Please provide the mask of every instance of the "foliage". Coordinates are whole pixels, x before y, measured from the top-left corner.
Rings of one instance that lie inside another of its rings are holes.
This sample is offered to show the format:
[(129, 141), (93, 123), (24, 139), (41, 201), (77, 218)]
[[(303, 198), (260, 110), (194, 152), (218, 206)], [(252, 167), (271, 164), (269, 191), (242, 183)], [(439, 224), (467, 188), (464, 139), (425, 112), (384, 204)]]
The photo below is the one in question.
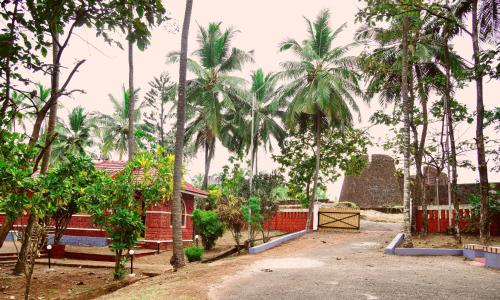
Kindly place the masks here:
[(224, 234), (224, 227), (217, 217), (216, 213), (213, 211), (208, 211), (197, 209), (192, 212), (192, 220), (195, 226), (197, 233), (200, 234), (204, 248), (208, 250), (212, 249), (215, 244), (215, 241)]
[(57, 136), (52, 149), (51, 159), (55, 162), (64, 158), (65, 155), (86, 155), (88, 147), (91, 147), (93, 143), (91, 136), (91, 132), (95, 125), (93, 117), (87, 115), (83, 107), (79, 106), (71, 111), (68, 117), (68, 123), (61, 120), (56, 125)]
[(199, 260), (201, 260), (204, 253), (204, 248), (199, 246), (189, 246), (184, 250), (185, 254), (187, 257), (189, 262), (201, 261)]
[[(101, 156), (104, 158), (108, 158), (111, 152), (116, 151), (119, 155), (119, 160), (122, 160), (123, 155), (127, 153), (128, 145), (128, 115), (131, 92), (123, 87), (122, 92), (122, 100), (118, 101), (112, 94), (108, 96), (114, 107), (113, 115), (99, 114), (98, 119), (97, 135), (102, 135)], [(145, 102), (142, 102), (135, 108), (134, 115), (135, 120), (136, 136), (146, 138), (150, 138), (148, 131), (148, 127), (139, 122), (141, 115), (141, 109), (145, 106)], [(141, 138), (135, 140), (141, 147)], [(138, 90), (133, 93), (137, 98)]]
[[(220, 139), (223, 145), (229, 146), (234, 136), (231, 132), (230, 124), (236, 120), (240, 115), (237, 108), (245, 102), (245, 92), (243, 88), (244, 80), (231, 74), (242, 69), (243, 64), (252, 60), (252, 54), (230, 46), (237, 31), (230, 28), (223, 31), (220, 23), (210, 23), (207, 28), (200, 26), (198, 38), (199, 48), (193, 53), (199, 58), (199, 62), (188, 60), (188, 69), (195, 74), (195, 79), (189, 83), (187, 93), (188, 107), (196, 112), (186, 126), (186, 140), (194, 142), (195, 152), (200, 148), (205, 148), (205, 175), (203, 188), (206, 188), (209, 167), (215, 151), (216, 140)], [(169, 53), (170, 62), (177, 62), (179, 58), (179, 52)], [(234, 119), (227, 120), (227, 115)]]
[(227, 229), (231, 232), (237, 246), (240, 246), (241, 242), (241, 232), (245, 225), (245, 221), (242, 212), (242, 204), (243, 206), (242, 198), (231, 195), (222, 195), (218, 200), (216, 209), (217, 215), (220, 220), (226, 224)]
[(36, 204), (39, 207), (46, 206), (47, 213), (54, 219), (55, 225), (55, 230), (54, 243), (58, 244), (60, 241), (72, 215), (79, 212), (79, 207), (80, 199), (85, 196), (85, 189), (91, 186), (98, 175), (95, 171), (93, 162), (86, 156), (77, 156), (69, 154), (57, 164), (55, 168), (49, 169), (47, 173), (39, 176), (39, 184), (41, 191), (41, 198), (44, 202)]
[[(100, 226), (105, 228), (111, 240), (110, 247), (115, 253), (116, 261), (119, 262), (124, 250), (132, 248), (136, 243), (143, 229), (141, 218), (138, 212), (141, 208), (141, 202), (135, 197), (139, 195), (146, 208), (160, 201), (170, 200), (173, 190), (173, 169), (174, 159), (173, 155), (165, 153), (160, 146), (155, 152), (147, 152), (139, 151), (121, 172), (116, 173), (113, 177), (104, 172), (100, 172), (93, 184), (85, 190), (85, 195), (83, 204), (92, 215), (95, 223)], [(118, 263), (114, 266), (117, 273), (122, 266)]]
[[(328, 130), (321, 137), (320, 165), (318, 181), (319, 188), (325, 189), (327, 182), (333, 182), (340, 176), (342, 172), (347, 175), (354, 175), (359, 173), (363, 169), (367, 162), (366, 160), (367, 148), (369, 141), (365, 133), (359, 130), (353, 129), (346, 129), (345, 131), (335, 130)], [(280, 170), (288, 175), (288, 185), (290, 194), (309, 203), (312, 190), (312, 182), (315, 169), (314, 134), (309, 131), (304, 132), (292, 132), (285, 140), (280, 154), (273, 157), (280, 165)]]
[[(500, 212), (500, 191), (497, 190), (492, 193), (490, 191), (489, 200), (489, 211), (492, 216), (496, 213)], [(479, 216), (480, 214), (481, 199), (479, 195), (473, 194), (469, 194), (468, 197), (468, 201), (471, 206), (473, 211), (476, 216)]]
[(249, 235), (250, 246), (252, 246), (255, 239), (255, 232), (262, 230), (262, 223), (264, 218), (261, 212), (261, 206), (260, 199), (256, 197), (251, 197), (247, 200), (246, 204), (241, 207), (242, 212), (245, 222), (250, 228), (250, 237)]
[(0, 211), (5, 212), (7, 219), (13, 221), (18, 218), (23, 210), (33, 208), (32, 199), (32, 195), (38, 191), (37, 180), (32, 177), (32, 162), (35, 158), (36, 150), (24, 143), (25, 136), (17, 133), (8, 131), (0, 128), (0, 183)]

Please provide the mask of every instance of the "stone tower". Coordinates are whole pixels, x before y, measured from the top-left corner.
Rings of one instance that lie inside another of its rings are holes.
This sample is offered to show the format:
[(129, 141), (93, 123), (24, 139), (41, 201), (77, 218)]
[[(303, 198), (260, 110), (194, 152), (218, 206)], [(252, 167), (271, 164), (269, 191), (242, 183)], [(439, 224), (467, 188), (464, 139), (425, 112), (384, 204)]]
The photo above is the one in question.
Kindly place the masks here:
[(400, 178), (397, 177), (393, 158), (387, 155), (373, 154), (370, 161), (359, 176), (345, 176), (342, 187), (339, 201), (348, 201), (353, 202), (362, 208), (379, 208), (403, 204), (403, 197), (402, 188), (400, 184)]

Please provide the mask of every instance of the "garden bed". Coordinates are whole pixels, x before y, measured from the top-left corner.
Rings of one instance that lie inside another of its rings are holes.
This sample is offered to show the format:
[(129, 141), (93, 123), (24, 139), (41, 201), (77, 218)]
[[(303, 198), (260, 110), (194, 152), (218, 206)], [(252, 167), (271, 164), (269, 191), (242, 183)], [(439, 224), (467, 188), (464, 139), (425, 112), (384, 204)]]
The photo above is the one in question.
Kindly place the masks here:
[[(464, 244), (476, 244), (480, 243), (479, 236), (461, 235), (462, 242), (458, 243), (456, 239), (452, 235), (440, 234), (429, 234), (426, 236), (420, 236), (414, 235), (412, 238), (413, 244), (415, 248), (441, 248), (458, 249), (462, 249)], [(491, 237), (491, 245), (500, 245), (500, 237)]]
[[(89, 299), (115, 290), (147, 277), (139, 274), (134, 277), (125, 277), (122, 281), (116, 282), (113, 278), (112, 272), (108, 269), (80, 268), (56, 266), (50, 272), (46, 265), (36, 265), (33, 275), (30, 298), (35, 299), (67, 299), (72, 298), (85, 299)], [(12, 268), (3, 266), (0, 270), (0, 292), (1, 298), (14, 299), (22, 299), (24, 294), (25, 284), (25, 276), (11, 276)]]

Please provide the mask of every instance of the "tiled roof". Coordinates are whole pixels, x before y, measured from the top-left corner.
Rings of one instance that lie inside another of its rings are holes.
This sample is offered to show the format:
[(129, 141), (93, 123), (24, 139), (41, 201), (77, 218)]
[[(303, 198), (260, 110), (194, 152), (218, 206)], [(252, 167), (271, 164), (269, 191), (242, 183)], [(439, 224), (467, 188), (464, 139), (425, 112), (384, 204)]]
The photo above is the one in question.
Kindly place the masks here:
[[(105, 170), (108, 174), (113, 175), (125, 168), (127, 161), (112, 161), (106, 160), (108, 161), (95, 162), (94, 164), (96, 169)], [(198, 196), (208, 196), (207, 192), (197, 188), (188, 182), (184, 182), (184, 186), (183, 191), (187, 193), (194, 194)], [(142, 171), (138, 170), (134, 171), (138, 176), (142, 175)], [(32, 176), (37, 177), (39, 172), (38, 171)]]
[[(112, 175), (125, 168), (125, 166), (127, 162), (125, 161), (103, 161), (99, 162), (96, 162), (95, 165), (96, 169), (98, 169), (105, 170), (108, 174)], [(201, 196), (207, 196), (208, 194), (207, 192), (197, 188), (191, 184), (187, 182), (184, 182), (184, 187), (183, 191), (189, 193), (190, 193)], [(142, 174), (141, 170), (137, 171), (137, 175), (141, 175)]]

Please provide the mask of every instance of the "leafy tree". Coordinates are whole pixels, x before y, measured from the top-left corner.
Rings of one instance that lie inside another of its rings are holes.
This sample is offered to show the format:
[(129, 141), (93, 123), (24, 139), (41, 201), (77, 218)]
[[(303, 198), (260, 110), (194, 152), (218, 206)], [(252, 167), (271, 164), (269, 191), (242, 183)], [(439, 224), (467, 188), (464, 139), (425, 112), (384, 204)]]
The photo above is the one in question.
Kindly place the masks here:
[(23, 210), (28, 210), (30, 206), (30, 197), (37, 189), (36, 181), (32, 176), (32, 162), (36, 156), (36, 150), (31, 147), (24, 142), (26, 137), (24, 135), (6, 130), (0, 128), (0, 180), (2, 183), (0, 186), (0, 211), (6, 212), (6, 218), (0, 229), (0, 247), (2, 246), (14, 222), (21, 214)]
[(215, 212), (197, 209), (192, 212), (192, 220), (195, 225), (198, 234), (200, 234), (204, 248), (208, 250), (212, 249), (215, 244), (215, 241), (224, 234), (224, 228), (223, 224), (219, 221)]
[(74, 155), (69, 153), (63, 158), (61, 158), (56, 167), (49, 170), (40, 180), (40, 188), (44, 198), (47, 202), (47, 214), (51, 216), (55, 223), (54, 243), (59, 244), (72, 216), (80, 211), (80, 207), (79, 203), (84, 194), (85, 189), (93, 183), (97, 176), (95, 170), (93, 162), (86, 155)]
[[(165, 154), (164, 150), (160, 148), (154, 152), (137, 152), (133, 160), (129, 161), (124, 169), (112, 177), (102, 171), (91, 186), (85, 189), (85, 197), (82, 204), (92, 215), (95, 224), (105, 228), (111, 240), (110, 249), (115, 252), (115, 266), (114, 275), (115, 279), (120, 279), (123, 274), (123, 263), (122, 258), (124, 251), (133, 248), (144, 228), (139, 213), (141, 203), (134, 198), (139, 191), (144, 205), (148, 207), (158, 202), (171, 199), (173, 188), (174, 158), (172, 154)], [(136, 170), (140, 170), (141, 176), (136, 176)]]
[[(190, 82), (187, 96), (191, 105), (197, 112), (186, 127), (186, 140), (194, 140), (195, 152), (201, 147), (204, 147), (205, 163), (205, 171), (202, 189), (207, 189), (208, 179), (211, 161), (214, 155), (216, 141), (218, 137), (224, 145), (228, 145), (233, 136), (228, 133), (230, 129), (224, 118), (226, 114), (230, 113), (234, 115), (241, 103), (244, 103), (243, 79), (232, 75), (233, 71), (240, 71), (244, 63), (252, 60), (251, 54), (234, 47), (230, 49), (233, 38), (237, 32), (231, 28), (223, 31), (220, 23), (210, 23), (207, 28), (200, 26), (198, 35), (199, 49), (193, 53), (199, 57), (199, 63), (190, 59), (188, 65), (190, 71), (194, 73), (196, 78)], [(180, 53), (175, 52), (168, 55), (171, 62), (177, 62)]]
[(259, 198), (260, 202), (260, 212), (262, 216), (260, 224), (258, 226), (262, 233), (263, 241), (266, 242), (270, 239), (270, 228), (265, 229), (265, 223), (271, 221), (277, 213), (279, 207), (277, 201), (287, 198), (286, 191), (283, 190), (285, 180), (283, 176), (276, 172), (268, 174), (266, 173), (260, 173), (254, 176), (253, 181), (253, 190), (252, 194)]
[(221, 195), (217, 202), (217, 207), (216, 209), (218, 218), (225, 223), (227, 228), (231, 233), (238, 249), (242, 248), (241, 247), (241, 233), (244, 228), (245, 224), (245, 220), (242, 211), (243, 202), (241, 197), (237, 197), (233, 195)]
[(255, 197), (251, 197), (247, 200), (246, 204), (241, 207), (242, 212), (245, 222), (250, 229), (249, 232), (249, 247), (253, 246), (255, 238), (255, 232), (262, 230), (262, 223), (264, 218), (261, 212), (261, 203), (259, 198)]
[[(292, 80), (283, 87), (281, 92), (283, 97), (292, 99), (286, 114), (286, 125), (293, 130), (298, 127), (314, 132), (315, 148), (315, 164), (312, 194), (312, 199), (316, 199), (316, 193), (321, 162), (321, 138), (326, 128), (341, 128), (350, 125), (352, 120), (351, 109), (359, 111), (358, 107), (354, 100), (353, 95), (362, 95), (358, 83), (358, 76), (353, 69), (355, 62), (354, 58), (345, 55), (352, 45), (338, 46), (333, 46), (333, 41), (344, 28), (345, 24), (333, 32), (328, 25), (330, 14), (328, 10), (320, 12), (315, 22), (305, 19), (308, 26), (308, 35), (306, 40), (300, 43), (292, 39), (281, 42), (280, 51), (291, 50), (300, 59), (296, 61), (289, 61), (281, 63), (283, 70), (278, 76)], [(310, 201), (306, 229), (310, 231), (310, 225), (314, 201)], [(313, 125), (308, 127), (304, 125)]]
[(175, 102), (176, 84), (171, 81), (168, 73), (162, 73), (159, 77), (155, 77), (149, 84), (151, 89), (146, 93), (145, 100), (145, 104), (148, 108), (150, 110), (144, 113), (144, 121), (155, 137), (155, 144), (159, 145), (168, 151), (173, 153), (173, 132), (167, 130), (168, 121), (175, 116), (174, 115), (169, 108), (169, 104)]

